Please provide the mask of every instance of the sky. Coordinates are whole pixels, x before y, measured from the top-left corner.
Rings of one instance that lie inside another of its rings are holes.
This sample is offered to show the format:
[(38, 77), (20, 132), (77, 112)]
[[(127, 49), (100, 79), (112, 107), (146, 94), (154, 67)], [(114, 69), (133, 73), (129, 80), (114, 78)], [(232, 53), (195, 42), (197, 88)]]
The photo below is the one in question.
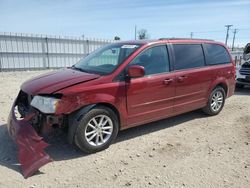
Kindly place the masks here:
[(83, 35), (87, 38), (113, 39), (117, 35), (123, 40), (129, 40), (134, 39), (134, 29), (136, 24), (138, 30), (143, 28), (147, 30), (151, 39), (155, 39), (165, 37), (190, 37), (190, 33), (193, 32), (193, 38), (206, 38), (215, 40), (225, 42), (226, 30), (225, 25), (229, 24), (233, 25), (229, 32), (229, 46), (232, 44), (233, 30), (238, 28), (235, 41), (236, 46), (243, 46), (250, 41), (250, 18), (249, 14), (250, 6), (250, 0), (154, 0), (0, 0), (0, 32), (6, 32), (29, 33), (79, 37)]

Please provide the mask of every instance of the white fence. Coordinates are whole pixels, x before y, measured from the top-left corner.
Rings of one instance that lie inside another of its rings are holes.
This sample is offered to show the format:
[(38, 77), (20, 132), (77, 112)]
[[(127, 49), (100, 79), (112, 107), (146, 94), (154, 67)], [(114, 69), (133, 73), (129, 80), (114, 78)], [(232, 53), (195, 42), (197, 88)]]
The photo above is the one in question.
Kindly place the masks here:
[(75, 63), (81, 58), (89, 54), (89, 53), (103, 45), (113, 42), (112, 40), (94, 39), (88, 39), (68, 37), (60, 37), (39, 35), (29, 34), (5, 33), (0, 33), (0, 71), (17, 70), (39, 69), (56, 68), (65, 67), (70, 66)]
[[(5, 33), (0, 33), (0, 71), (19, 70), (41, 69), (56, 68), (72, 66), (75, 63), (81, 58), (84, 57), (94, 50), (98, 48), (103, 45), (114, 42), (115, 41), (110, 40), (94, 39), (88, 39), (68, 37), (52, 36), (29, 34)], [(232, 51), (231, 54), (234, 59), (236, 64), (243, 64), (243, 51)]]

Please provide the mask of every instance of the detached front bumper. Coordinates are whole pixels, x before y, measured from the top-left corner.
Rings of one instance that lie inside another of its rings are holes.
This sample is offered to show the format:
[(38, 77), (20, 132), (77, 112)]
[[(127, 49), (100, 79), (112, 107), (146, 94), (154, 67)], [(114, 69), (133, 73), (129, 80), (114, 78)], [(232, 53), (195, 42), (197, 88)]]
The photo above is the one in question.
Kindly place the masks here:
[(27, 178), (34, 174), (40, 167), (52, 161), (48, 154), (46, 154), (44, 150), (48, 145), (46, 142), (44, 142), (42, 137), (40, 137), (32, 126), (28, 121), (36, 115), (37, 114), (33, 113), (26, 115), (23, 119), (19, 120), (16, 118), (15, 111), (15, 107), (16, 103), (15, 101), (10, 112), (7, 125), (8, 131), (10, 135), (17, 144), (18, 146), (18, 157), (21, 167), (21, 168), (24, 178)]

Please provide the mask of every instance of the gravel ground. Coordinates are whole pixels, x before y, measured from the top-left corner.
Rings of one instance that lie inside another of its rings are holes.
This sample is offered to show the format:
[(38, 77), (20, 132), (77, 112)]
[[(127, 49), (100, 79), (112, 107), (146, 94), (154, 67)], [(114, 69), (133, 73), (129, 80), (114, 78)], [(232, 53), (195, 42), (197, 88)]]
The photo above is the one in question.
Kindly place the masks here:
[(118, 136), (117, 141), (106, 150), (92, 155), (85, 155), (69, 146), (66, 141), (66, 134), (56, 131), (49, 140), (51, 144), (47, 150), (55, 161), (41, 168), (40, 171), (33, 176), (25, 180), (20, 173), (19, 167), (16, 155), (17, 149), (15, 145), (9, 137), (7, 132), (6, 125), (7, 118), (10, 108), (22, 82), (27, 79), (39, 74), (44, 73), (44, 71), (34, 72), (30, 72), (18, 72), (0, 73), (0, 159), (0, 187), (86, 187), (195, 187), (199, 188), (202, 187), (250, 187), (250, 88), (243, 89), (236, 91), (235, 95), (228, 99), (223, 110), (219, 115), (212, 117), (207, 117), (201, 111), (196, 111), (175, 117), (141, 126), (120, 132)]

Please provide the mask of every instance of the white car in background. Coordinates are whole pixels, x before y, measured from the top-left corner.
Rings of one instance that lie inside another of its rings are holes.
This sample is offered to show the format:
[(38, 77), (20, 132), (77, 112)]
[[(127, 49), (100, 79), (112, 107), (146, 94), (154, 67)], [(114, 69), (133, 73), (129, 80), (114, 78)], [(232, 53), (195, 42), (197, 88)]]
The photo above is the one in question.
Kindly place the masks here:
[(246, 85), (250, 86), (250, 43), (248, 43), (244, 49), (244, 51), (243, 58), (245, 62), (240, 66), (239, 64), (236, 68), (236, 87), (241, 88), (242, 88)]

